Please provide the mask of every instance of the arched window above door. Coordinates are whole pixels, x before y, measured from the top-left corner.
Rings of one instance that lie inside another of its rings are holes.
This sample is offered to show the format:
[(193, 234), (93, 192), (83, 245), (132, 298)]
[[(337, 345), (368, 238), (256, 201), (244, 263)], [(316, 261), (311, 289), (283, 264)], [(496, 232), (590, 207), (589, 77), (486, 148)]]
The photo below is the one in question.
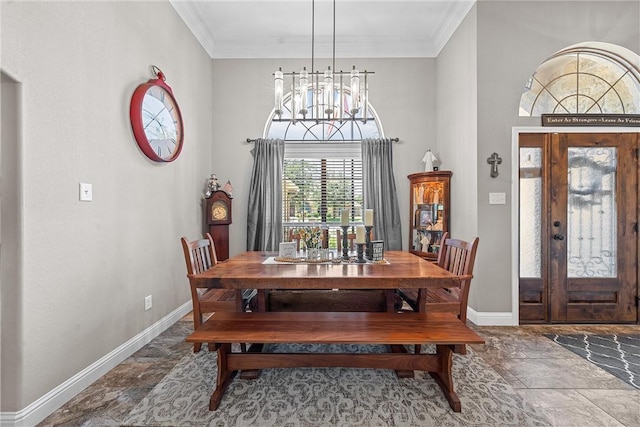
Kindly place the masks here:
[(640, 114), (640, 56), (625, 48), (613, 44), (594, 42), (586, 42), (567, 47), (557, 52), (539, 66), (526, 84), (520, 103), (519, 116), (538, 116), (545, 114)]

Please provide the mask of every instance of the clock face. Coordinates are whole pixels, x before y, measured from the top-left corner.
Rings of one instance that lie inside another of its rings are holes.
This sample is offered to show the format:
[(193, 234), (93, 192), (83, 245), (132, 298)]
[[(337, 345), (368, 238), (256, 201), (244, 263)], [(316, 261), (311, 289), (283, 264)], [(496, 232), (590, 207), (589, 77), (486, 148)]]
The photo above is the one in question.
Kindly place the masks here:
[(217, 220), (223, 220), (227, 219), (228, 215), (228, 208), (226, 204), (220, 201), (217, 201), (212, 204), (211, 212), (212, 216), (212, 219)]
[(172, 159), (176, 154), (178, 150), (178, 142), (181, 136), (181, 130), (178, 124), (180, 119), (177, 106), (172, 96), (163, 88), (159, 86), (151, 86), (147, 91), (143, 99), (142, 108), (142, 122), (147, 141), (157, 156), (166, 161)]
[(139, 146), (145, 155), (152, 160), (160, 162), (170, 162), (176, 159), (181, 152), (183, 139), (183, 125), (180, 110), (169, 86), (165, 84), (163, 79), (159, 78), (138, 86), (134, 93), (131, 101), (130, 116), (134, 135)]

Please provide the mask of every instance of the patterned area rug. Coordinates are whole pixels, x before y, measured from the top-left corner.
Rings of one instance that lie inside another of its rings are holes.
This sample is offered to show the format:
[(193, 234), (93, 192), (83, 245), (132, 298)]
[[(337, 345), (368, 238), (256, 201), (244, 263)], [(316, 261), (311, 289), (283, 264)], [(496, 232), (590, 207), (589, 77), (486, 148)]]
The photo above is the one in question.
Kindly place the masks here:
[(589, 335), (585, 334), (565, 335), (550, 334), (546, 336), (574, 353), (582, 357), (636, 388), (640, 389), (640, 335)]
[[(462, 413), (453, 413), (436, 382), (427, 374), (417, 371), (415, 379), (400, 379), (390, 370), (330, 368), (265, 369), (257, 380), (242, 380), (237, 376), (227, 390), (217, 411), (208, 411), (209, 398), (214, 388), (216, 373), (216, 354), (204, 350), (199, 353), (187, 356), (131, 411), (124, 423), (128, 425), (249, 426), (505, 426), (550, 426), (549, 421), (523, 400), (510, 385), (469, 348), (468, 355), (454, 355), (453, 377), (456, 390), (462, 404)], [(268, 351), (351, 351), (384, 352), (385, 346), (327, 345), (304, 345), (288, 344), (273, 346)]]

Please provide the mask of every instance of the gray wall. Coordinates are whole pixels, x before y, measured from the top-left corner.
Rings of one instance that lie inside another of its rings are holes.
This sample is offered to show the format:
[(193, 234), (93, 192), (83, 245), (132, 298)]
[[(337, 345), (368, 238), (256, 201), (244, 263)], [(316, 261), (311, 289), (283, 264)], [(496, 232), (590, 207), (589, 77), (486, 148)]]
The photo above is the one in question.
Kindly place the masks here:
[[(519, 101), (524, 85), (537, 66), (556, 51), (579, 42), (596, 41), (616, 44), (640, 53), (640, 2), (593, 1), (543, 2), (480, 1), (477, 5), (477, 61), (478, 113), (477, 182), (478, 194), (477, 207), (465, 205), (464, 209), (477, 210), (480, 241), (478, 262), (470, 299), (472, 308), (480, 312), (511, 312), (511, 221), (510, 206), (514, 201), (510, 198), (511, 182), (511, 134), (513, 126), (540, 126), (540, 118), (518, 118)], [(499, 178), (491, 179), (486, 160), (495, 151), (503, 157)], [(503, 192), (507, 194), (507, 205), (488, 205), (489, 192)]]
[[(235, 254), (246, 249), (246, 223), (249, 183), (253, 161), (250, 151), (252, 146), (244, 142), (246, 138), (262, 137), (265, 125), (273, 108), (273, 72), (281, 67), (283, 71), (299, 71), (304, 65), (310, 70), (310, 61), (287, 60), (213, 60), (213, 111), (212, 118), (214, 151), (212, 155), (212, 170), (224, 184), (229, 179), (234, 187), (233, 222), (230, 228), (230, 253)], [(402, 217), (403, 247), (408, 248), (408, 174), (424, 170), (424, 165), (421, 160), (427, 147), (435, 148), (435, 59), (362, 59), (342, 59), (336, 60), (336, 70), (349, 70), (353, 66), (375, 72), (369, 81), (370, 100), (380, 117), (386, 137), (399, 137), (401, 142), (394, 146), (394, 170)], [(316, 68), (324, 69), (331, 61), (316, 59)]]
[[(15, 307), (14, 313), (2, 311), (2, 411), (19, 411), (159, 320), (190, 299), (179, 236), (197, 237), (201, 230), (200, 192), (211, 163), (211, 61), (169, 3), (121, 2), (1, 2), (2, 54), (0, 68), (20, 82), (22, 90), (22, 136), (11, 142), (19, 145), (23, 171), (16, 181), (23, 186), (22, 282), (2, 282), (3, 306)], [(136, 86), (150, 78), (150, 64), (161, 67), (182, 108), (185, 124), (185, 147), (179, 159), (171, 164), (157, 164), (148, 160), (138, 148), (130, 130), (129, 101)], [(78, 202), (79, 182), (93, 183), (93, 203)], [(144, 312), (144, 296), (153, 294), (153, 309)], [(16, 323), (4, 315), (15, 315)]]
[(20, 307), (15, 303), (21, 300), (21, 269), (22, 201), (22, 193), (18, 179), (21, 174), (21, 154), (16, 143), (20, 137), (20, 103), (21, 93), (20, 84), (4, 73), (0, 72), (1, 83), (0, 96), (1, 100), (0, 111), (0, 236), (2, 243), (0, 254), (0, 324), (2, 328), (0, 332), (0, 395), (2, 402), (10, 407), (15, 407), (17, 397), (13, 391), (20, 378), (21, 352), (20, 346), (22, 325), (20, 321)]
[(478, 234), (477, 211), (473, 208), (477, 203), (477, 90), (477, 14), (474, 6), (438, 56), (436, 79), (437, 83), (436, 104), (437, 155), (442, 162), (441, 169), (454, 171), (451, 183), (451, 228), (452, 236), (469, 241)]

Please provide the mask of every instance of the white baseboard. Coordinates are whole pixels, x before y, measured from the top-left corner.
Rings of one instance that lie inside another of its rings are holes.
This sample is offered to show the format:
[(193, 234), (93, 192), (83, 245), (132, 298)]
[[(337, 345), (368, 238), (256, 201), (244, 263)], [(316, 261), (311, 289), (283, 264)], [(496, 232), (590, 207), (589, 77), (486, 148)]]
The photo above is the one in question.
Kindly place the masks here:
[(0, 412), (0, 426), (34, 426), (40, 422), (79, 393), (163, 332), (191, 311), (192, 307), (191, 301), (185, 303), (145, 330), (109, 353), (32, 403), (25, 408), (17, 412)]
[(516, 326), (519, 324), (518, 319), (514, 317), (513, 313), (509, 312), (478, 312), (468, 306), (467, 313), (467, 319), (476, 325), (481, 326)]

